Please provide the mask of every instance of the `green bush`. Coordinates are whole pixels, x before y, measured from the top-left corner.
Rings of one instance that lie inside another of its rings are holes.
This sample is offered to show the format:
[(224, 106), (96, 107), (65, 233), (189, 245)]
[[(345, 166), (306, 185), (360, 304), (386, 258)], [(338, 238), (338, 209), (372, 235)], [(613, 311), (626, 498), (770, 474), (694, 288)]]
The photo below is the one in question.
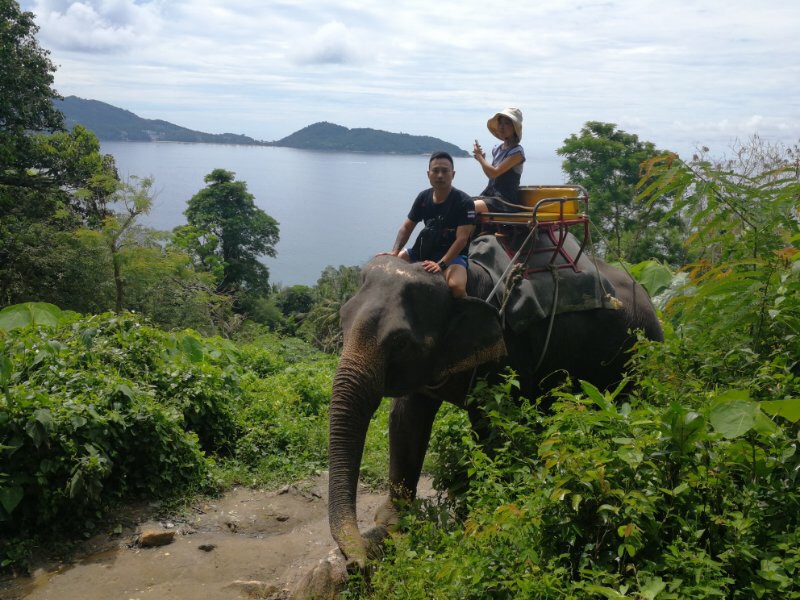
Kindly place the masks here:
[(33, 303), (0, 310), (0, 533), (0, 564), (23, 565), (35, 531), (90, 533), (109, 506), (135, 496), (154, 497), (174, 496), (198, 489), (210, 490), (223, 482), (261, 483), (290, 480), (323, 469), (327, 462), (327, 408), (335, 360), (310, 348), (306, 343), (265, 334), (240, 345), (217, 338), (203, 338), (191, 331), (168, 333), (151, 327), (138, 316), (108, 314), (86, 317), (60, 311), (56, 306)]
[[(244, 383), (244, 390), (247, 400), (238, 417), (244, 432), (237, 440), (235, 456), (240, 462), (253, 468), (262, 480), (282, 480), (324, 468), (327, 463), (327, 409), (318, 414), (307, 414), (302, 409), (302, 399), (300, 393), (295, 389), (293, 379), (283, 373), (263, 379), (247, 379)], [(327, 378), (329, 387), (332, 373)]]
[(506, 598), (587, 597), (626, 598), (749, 597), (800, 598), (796, 577), (800, 498), (797, 486), (800, 458), (797, 447), (800, 401), (756, 402), (737, 389), (711, 395), (693, 410), (675, 400), (666, 407), (652, 406), (636, 396), (618, 406), (614, 393), (601, 393), (587, 384), (581, 396), (561, 392), (551, 415), (542, 417), (535, 403), (514, 404), (502, 387), (481, 395), (495, 434), (488, 448), (464, 436), (471, 483), (464, 497), (466, 516), (431, 505), (407, 516), (404, 525), (409, 535), (394, 539), (388, 561), (373, 577), (373, 597), (388, 598)]
[(203, 449), (217, 453), (230, 450), (239, 434), (239, 429), (235, 418), (236, 400), (239, 390), (238, 376), (233, 372), (221, 370), (217, 365), (201, 364), (181, 365), (167, 371), (161, 371), (152, 381), (160, 402), (174, 409), (183, 416), (185, 428), (195, 432)]
[(7, 534), (59, 523), (83, 529), (86, 521), (110, 502), (129, 495), (143, 494), (161, 496), (201, 482), (207, 473), (207, 462), (199, 448), (197, 432), (186, 426), (187, 416), (174, 402), (166, 402), (153, 382), (153, 375), (166, 366), (164, 358), (158, 354), (166, 334), (139, 325), (135, 317), (104, 315), (83, 320), (68, 315), (60, 326), (49, 328), (14, 328), (0, 342), (0, 357), (4, 364), (4, 396), (0, 412), (0, 449), (3, 457), (0, 490), (0, 526)]
[(425, 468), (432, 478), (433, 487), (441, 493), (445, 494), (455, 509), (457, 504), (459, 508), (468, 488), (469, 451), (472, 446), (470, 424), (465, 411), (446, 403), (440, 410), (434, 425), (428, 453), (426, 457)]

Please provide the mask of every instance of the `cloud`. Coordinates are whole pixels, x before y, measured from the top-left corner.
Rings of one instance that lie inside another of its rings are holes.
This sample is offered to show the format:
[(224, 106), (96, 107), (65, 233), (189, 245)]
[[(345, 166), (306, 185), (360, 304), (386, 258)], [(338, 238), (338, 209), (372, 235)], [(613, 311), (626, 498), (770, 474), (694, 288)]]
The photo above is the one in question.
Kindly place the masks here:
[(800, 125), (800, 36), (796, 35), (800, 4), (795, 0), (773, 0), (758, 7), (744, 0), (640, 0), (634, 11), (627, 2), (586, 0), (580, 6), (559, 0), (518, 4), (513, 11), (489, 10), (480, 0), (408, 0), (388, 5), (382, 0), (19, 0), (24, 9), (35, 12), (41, 44), (52, 51), (58, 92), (106, 101), (149, 118), (164, 118), (191, 128), (215, 132), (232, 129), (262, 139), (277, 139), (320, 119), (352, 127), (368, 127), (436, 136), (467, 146), (476, 135), (487, 135), (484, 124), (488, 115), (502, 106), (515, 105), (523, 109), (530, 146), (555, 147), (589, 120), (609, 121), (662, 147), (678, 149), (694, 142), (759, 133), (796, 141)]
[(40, 26), (42, 39), (48, 46), (59, 49), (81, 52), (118, 52), (146, 43), (155, 36), (160, 28), (159, 6), (154, 2), (137, 3), (133, 0), (86, 0), (79, 2), (60, 0), (38, 0), (34, 3), (33, 10), (37, 16), (37, 22)]
[(295, 63), (307, 65), (315, 65), (334, 64), (343, 65), (360, 63), (363, 59), (363, 53), (355, 37), (344, 24), (338, 21), (333, 21), (325, 24), (318, 28), (305, 46), (302, 41), (293, 57)]

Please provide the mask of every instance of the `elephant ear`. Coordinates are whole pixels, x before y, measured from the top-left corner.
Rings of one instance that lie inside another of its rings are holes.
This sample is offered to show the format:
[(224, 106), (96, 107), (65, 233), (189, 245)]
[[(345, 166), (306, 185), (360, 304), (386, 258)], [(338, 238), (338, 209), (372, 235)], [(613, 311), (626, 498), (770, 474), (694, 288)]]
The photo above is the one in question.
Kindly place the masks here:
[(444, 375), (468, 370), (485, 363), (501, 358), (507, 354), (503, 338), (503, 331), (498, 311), (488, 303), (478, 298), (467, 297), (454, 300), (454, 311), (449, 321), (441, 349), (436, 372)]

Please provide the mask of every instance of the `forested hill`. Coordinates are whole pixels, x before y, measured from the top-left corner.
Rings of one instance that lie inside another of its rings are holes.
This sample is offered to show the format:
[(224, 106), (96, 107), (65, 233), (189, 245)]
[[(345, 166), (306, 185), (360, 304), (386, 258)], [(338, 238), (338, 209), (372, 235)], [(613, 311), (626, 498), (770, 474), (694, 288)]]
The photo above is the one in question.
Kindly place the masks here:
[(448, 151), (455, 156), (467, 156), (466, 152), (455, 145), (433, 137), (395, 133), (367, 128), (349, 129), (340, 125), (324, 122), (312, 124), (282, 139), (273, 142), (261, 141), (245, 135), (232, 133), (212, 134), (193, 130), (162, 120), (144, 119), (131, 112), (100, 101), (68, 96), (62, 101), (57, 99), (53, 104), (64, 114), (66, 125), (71, 130), (77, 123), (94, 132), (101, 141), (168, 141), (225, 144), (264, 145), (329, 151), (404, 154), (424, 154), (440, 150)]
[(442, 150), (456, 156), (468, 156), (468, 153), (455, 145), (430, 136), (420, 136), (401, 133), (395, 133), (367, 128), (348, 128), (328, 122), (320, 122), (308, 126), (274, 143), (272, 145), (304, 149), (339, 151), (409, 154), (424, 154)]
[(67, 127), (71, 130), (76, 124), (80, 124), (94, 132), (101, 141), (169, 141), (226, 144), (263, 145), (264, 143), (244, 135), (230, 133), (216, 134), (204, 133), (179, 126), (163, 120), (144, 119), (131, 112), (100, 101), (84, 99), (69, 95), (62, 101), (54, 101), (55, 106), (64, 114)]

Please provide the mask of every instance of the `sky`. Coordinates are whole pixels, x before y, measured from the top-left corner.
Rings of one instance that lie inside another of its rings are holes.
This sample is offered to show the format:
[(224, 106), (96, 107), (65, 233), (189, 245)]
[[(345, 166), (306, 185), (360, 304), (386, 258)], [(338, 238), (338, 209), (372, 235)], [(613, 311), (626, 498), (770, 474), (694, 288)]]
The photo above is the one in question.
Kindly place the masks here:
[(518, 106), (524, 114), (523, 146), (529, 156), (553, 155), (558, 147), (588, 121), (610, 122), (663, 150), (673, 150), (687, 158), (702, 145), (718, 156), (755, 134), (772, 143), (795, 145), (800, 139), (800, 3), (796, 0), (650, 0), (601, 1), (531, 0), (511, 4), (469, 0), (54, 0), (21, 0), (20, 7), (36, 14), (37, 38), (56, 66), (55, 87), (59, 93), (107, 102), (147, 118), (156, 118), (208, 133), (239, 133), (263, 140), (276, 140), (317, 121), (437, 137), (469, 150), (474, 139), (491, 144), (485, 120), (506, 106)]

